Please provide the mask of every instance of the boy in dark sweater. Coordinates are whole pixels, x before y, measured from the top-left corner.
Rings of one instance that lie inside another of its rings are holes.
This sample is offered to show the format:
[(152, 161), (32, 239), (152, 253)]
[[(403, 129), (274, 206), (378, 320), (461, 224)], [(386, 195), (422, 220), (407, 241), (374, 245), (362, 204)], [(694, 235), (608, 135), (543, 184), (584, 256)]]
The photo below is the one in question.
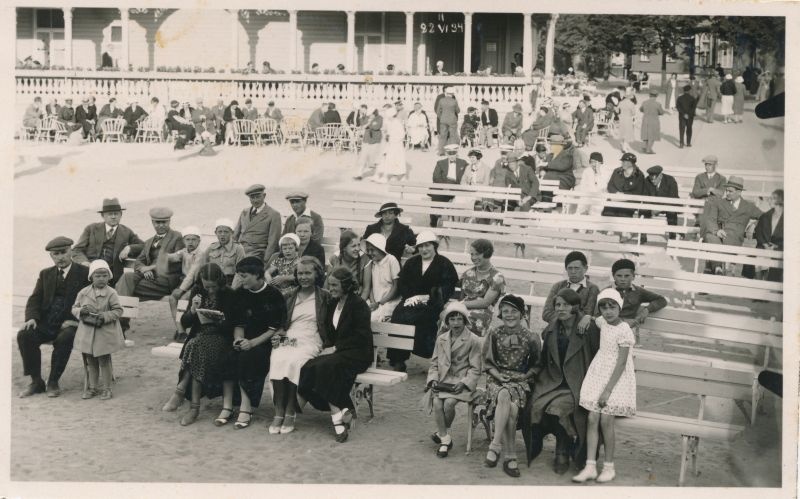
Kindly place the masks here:
[[(623, 304), (620, 314), (620, 318), (630, 325), (636, 335), (638, 343), (638, 333), (639, 327), (651, 313), (658, 311), (667, 306), (667, 301), (665, 297), (639, 286), (632, 284), (635, 277), (635, 263), (628, 259), (619, 259), (612, 266), (612, 273), (615, 289), (623, 296)], [(595, 310), (595, 316), (599, 315), (599, 311)]]

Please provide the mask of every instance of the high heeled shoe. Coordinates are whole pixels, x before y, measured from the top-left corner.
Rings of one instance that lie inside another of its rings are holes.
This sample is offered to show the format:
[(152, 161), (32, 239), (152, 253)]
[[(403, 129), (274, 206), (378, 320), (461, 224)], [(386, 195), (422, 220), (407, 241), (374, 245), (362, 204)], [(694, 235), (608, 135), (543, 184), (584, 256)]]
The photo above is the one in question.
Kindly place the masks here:
[(180, 426), (187, 426), (193, 424), (197, 419), (199, 415), (200, 403), (191, 403), (190, 410), (184, 415), (180, 421)]
[[(220, 414), (214, 421), (214, 425), (219, 427), (225, 425), (229, 423), (233, 415), (233, 408), (225, 408), (224, 406)], [(222, 412), (228, 411), (228, 415), (225, 417), (222, 416)]]
[(173, 412), (177, 410), (183, 402), (185, 394), (185, 390), (180, 388), (176, 388), (168, 401), (164, 405), (162, 408), (162, 411), (169, 412)]
[[(252, 417), (252, 412), (240, 410), (239, 413), (239, 418), (234, 424), (234, 429), (238, 430), (246, 428), (250, 426)], [(240, 420), (242, 414), (246, 414), (248, 416), (246, 421)]]

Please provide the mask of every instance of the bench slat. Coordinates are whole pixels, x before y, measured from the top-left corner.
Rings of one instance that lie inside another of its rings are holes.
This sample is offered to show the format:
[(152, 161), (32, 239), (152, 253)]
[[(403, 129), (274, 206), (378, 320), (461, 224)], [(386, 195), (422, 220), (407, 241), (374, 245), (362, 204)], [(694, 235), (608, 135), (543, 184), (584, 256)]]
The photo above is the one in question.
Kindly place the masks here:
[(744, 430), (743, 426), (723, 424), (678, 417), (646, 412), (639, 412), (636, 416), (628, 418), (621, 417), (616, 419), (615, 423), (617, 427), (622, 429), (629, 428), (663, 431), (682, 435), (695, 436), (700, 438), (718, 440), (731, 440)]
[(406, 381), (408, 377), (407, 373), (370, 368), (366, 372), (359, 374), (356, 378), (356, 383), (369, 384), (379, 386), (392, 386)]

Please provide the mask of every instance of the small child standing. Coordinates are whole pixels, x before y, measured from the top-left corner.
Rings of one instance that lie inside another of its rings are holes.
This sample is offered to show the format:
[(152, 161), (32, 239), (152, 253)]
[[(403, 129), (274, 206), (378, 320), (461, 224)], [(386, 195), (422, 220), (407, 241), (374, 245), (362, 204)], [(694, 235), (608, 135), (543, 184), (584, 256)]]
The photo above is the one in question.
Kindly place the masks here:
[[(603, 315), (595, 319), (597, 325), (600, 329), (600, 346), (587, 372), (581, 387), (580, 398), (580, 406), (589, 411), (587, 430), (587, 460), (584, 469), (571, 480), (581, 483), (592, 478), (601, 483), (611, 481), (615, 476), (614, 460), (615, 444), (615, 434), (614, 425), (616, 416), (634, 416), (636, 409), (636, 381), (631, 350), (636, 342), (630, 326), (619, 317), (624, 300), (616, 290), (608, 288), (598, 294), (598, 307)], [(598, 477), (595, 457), (597, 453), (600, 427), (602, 431), (605, 451), (603, 469)]]
[(112, 399), (111, 383), (113, 375), (111, 367), (111, 354), (125, 345), (119, 320), (123, 313), (117, 292), (107, 284), (113, 276), (106, 261), (99, 259), (91, 262), (89, 269), (89, 279), (92, 284), (82, 289), (77, 295), (71, 312), (79, 321), (74, 341), (74, 347), (82, 352), (85, 365), (88, 371), (88, 380), (81, 398), (90, 399), (99, 394), (101, 400)]

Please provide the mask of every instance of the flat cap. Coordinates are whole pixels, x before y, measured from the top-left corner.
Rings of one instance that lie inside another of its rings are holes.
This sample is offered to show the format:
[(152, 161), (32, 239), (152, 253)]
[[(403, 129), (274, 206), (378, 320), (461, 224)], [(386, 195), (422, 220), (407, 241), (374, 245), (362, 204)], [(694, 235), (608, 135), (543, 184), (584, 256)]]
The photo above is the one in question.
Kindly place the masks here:
[(73, 240), (67, 237), (63, 236), (58, 236), (47, 243), (45, 250), (48, 251), (53, 251), (63, 249), (68, 249), (74, 244)]
[(629, 161), (633, 163), (636, 163), (637, 159), (636, 155), (635, 155), (631, 153), (624, 153), (621, 158), (621, 161)]
[(507, 161), (518, 161), (520, 158), (520, 154), (516, 152), (510, 152), (507, 157)]
[(648, 176), (649, 175), (658, 175), (662, 173), (663, 169), (660, 165), (656, 165), (647, 169)]
[(456, 144), (449, 144), (445, 146), (444, 149), (447, 152), (457, 152), (459, 148), (460, 147)]
[(703, 163), (718, 163), (718, 159), (717, 156), (713, 155), (708, 155), (701, 159)]
[(593, 152), (590, 154), (589, 161), (594, 160), (603, 163), (603, 157), (601, 153), (599, 152)]
[(245, 190), (245, 194), (249, 196), (250, 195), (258, 193), (263, 192), (266, 190), (265, 186), (261, 184), (254, 184), (250, 186)]
[(155, 207), (149, 210), (149, 214), (152, 220), (169, 220), (173, 216), (173, 212), (170, 208), (164, 207)]
[(285, 197), (285, 199), (289, 200), (294, 199), (306, 199), (309, 197), (308, 193), (301, 191), (290, 191)]

